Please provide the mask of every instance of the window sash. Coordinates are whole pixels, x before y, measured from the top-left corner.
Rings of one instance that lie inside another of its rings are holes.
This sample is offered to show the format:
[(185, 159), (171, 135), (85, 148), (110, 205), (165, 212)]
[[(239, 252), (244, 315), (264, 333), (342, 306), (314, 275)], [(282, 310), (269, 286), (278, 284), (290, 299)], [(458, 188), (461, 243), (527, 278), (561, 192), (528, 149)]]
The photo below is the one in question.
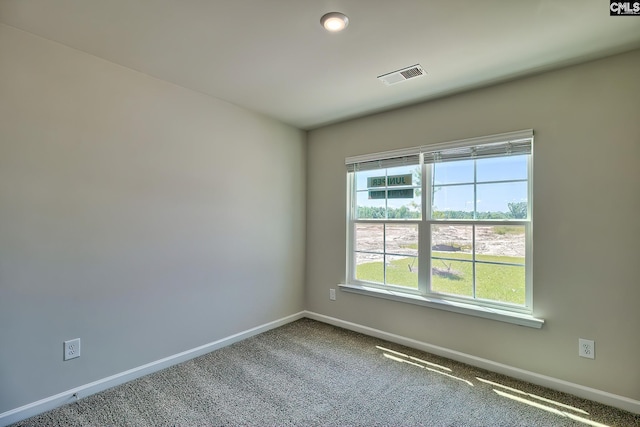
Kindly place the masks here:
[[(506, 310), (519, 313), (528, 314), (532, 313), (532, 292), (531, 285), (532, 262), (531, 238), (532, 234), (531, 220), (519, 220), (515, 221), (501, 220), (482, 221), (476, 220), (461, 220), (447, 221), (446, 225), (493, 226), (511, 226), (515, 225), (524, 226), (525, 230), (525, 249), (524, 264), (501, 263), (500, 265), (511, 266), (525, 266), (525, 299), (523, 304), (510, 303), (508, 302), (478, 298), (474, 295), (478, 285), (475, 279), (472, 283), (474, 291), (473, 296), (467, 296), (437, 292), (432, 290), (432, 282), (429, 277), (432, 267), (432, 247), (431, 225), (442, 225), (444, 221), (436, 220), (413, 220), (411, 224), (418, 224), (419, 248), (417, 257), (420, 267), (418, 271), (418, 289), (387, 283), (379, 283), (356, 279), (356, 253), (364, 253), (368, 251), (356, 251), (354, 245), (348, 253), (348, 275), (350, 283), (366, 285), (371, 287), (444, 300), (450, 300), (479, 306)], [(399, 223), (386, 220), (354, 220), (350, 221), (349, 235), (355, 237), (355, 228), (357, 224), (370, 224), (375, 223), (387, 225), (395, 225)], [(473, 259), (462, 260), (474, 264), (487, 264), (491, 262)], [(380, 255), (394, 255), (386, 252), (379, 252)]]

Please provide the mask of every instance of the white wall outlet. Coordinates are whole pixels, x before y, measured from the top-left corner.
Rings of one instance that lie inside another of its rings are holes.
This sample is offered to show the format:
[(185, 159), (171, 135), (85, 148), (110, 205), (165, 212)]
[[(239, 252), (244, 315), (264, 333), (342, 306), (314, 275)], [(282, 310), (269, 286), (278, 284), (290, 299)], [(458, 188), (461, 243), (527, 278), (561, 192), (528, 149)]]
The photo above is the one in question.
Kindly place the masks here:
[(595, 344), (593, 340), (589, 340), (580, 338), (579, 341), (579, 356), (582, 357), (593, 359), (595, 358)]
[(63, 359), (64, 361), (80, 357), (80, 353), (81, 345), (80, 347), (81, 342), (79, 337), (68, 341), (64, 341), (63, 345), (64, 351)]
[(331, 288), (329, 294), (329, 296), (330, 300), (335, 301), (336, 299), (336, 290), (333, 288)]

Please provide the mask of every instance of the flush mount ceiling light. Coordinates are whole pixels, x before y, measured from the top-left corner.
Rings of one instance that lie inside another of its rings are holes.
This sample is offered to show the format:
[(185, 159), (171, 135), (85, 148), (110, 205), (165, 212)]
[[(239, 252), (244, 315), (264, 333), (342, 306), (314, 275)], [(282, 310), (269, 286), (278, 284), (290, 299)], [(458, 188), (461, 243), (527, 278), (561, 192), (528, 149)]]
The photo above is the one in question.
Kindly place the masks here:
[(322, 16), (320, 21), (322, 25), (327, 31), (334, 32), (338, 32), (344, 30), (347, 26), (349, 22), (349, 18), (342, 13), (338, 12), (331, 12)]

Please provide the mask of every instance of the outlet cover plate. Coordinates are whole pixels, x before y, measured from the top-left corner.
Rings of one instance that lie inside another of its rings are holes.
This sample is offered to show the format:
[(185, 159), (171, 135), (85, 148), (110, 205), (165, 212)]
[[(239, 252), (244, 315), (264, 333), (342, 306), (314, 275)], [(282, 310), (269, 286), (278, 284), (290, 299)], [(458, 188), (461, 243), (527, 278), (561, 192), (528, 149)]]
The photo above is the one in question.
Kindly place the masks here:
[(593, 359), (595, 358), (595, 344), (593, 340), (589, 340), (580, 338), (579, 341), (579, 356), (581, 357)]
[(64, 341), (63, 346), (64, 350), (63, 359), (65, 361), (80, 357), (80, 351), (81, 347), (80, 346), (81, 343), (79, 338), (68, 340), (69, 341)]

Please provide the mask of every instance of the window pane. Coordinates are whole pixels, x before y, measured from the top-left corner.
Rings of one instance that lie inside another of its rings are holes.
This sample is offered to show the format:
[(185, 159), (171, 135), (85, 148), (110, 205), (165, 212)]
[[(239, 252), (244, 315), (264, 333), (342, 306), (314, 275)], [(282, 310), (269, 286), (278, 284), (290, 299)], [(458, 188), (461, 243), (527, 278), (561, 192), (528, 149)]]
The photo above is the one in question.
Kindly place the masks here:
[(373, 170), (358, 172), (355, 173), (356, 179), (356, 190), (360, 191), (363, 190), (367, 190), (368, 186), (369, 179), (375, 177), (384, 177), (386, 174), (386, 169), (377, 169)]
[(386, 203), (385, 199), (370, 199), (367, 190), (362, 192), (357, 192), (356, 217), (358, 219), (386, 219)]
[(356, 267), (355, 278), (358, 280), (380, 283), (384, 283), (384, 272), (383, 268), (384, 264), (384, 255), (379, 255), (356, 253)]
[(473, 296), (473, 272), (472, 263), (456, 261), (451, 259), (459, 259), (472, 260), (473, 238), (473, 227), (469, 225), (432, 225), (431, 258), (431, 288), (433, 292), (445, 293), (462, 296)]
[(525, 267), (494, 264), (486, 264), (480, 261), (524, 264), (526, 248), (525, 239), (525, 226), (502, 225), (498, 226), (476, 226), (476, 258), (478, 262), (476, 266), (476, 297), (484, 299), (508, 303), (525, 304)]
[(421, 201), (420, 192), (416, 189), (403, 189), (399, 190), (395, 189), (389, 189), (388, 210), (388, 219), (421, 219)]
[(476, 237), (475, 241), (476, 249), (476, 259), (480, 261), (514, 263), (524, 264), (525, 260), (525, 226), (499, 225), (497, 226), (476, 226)]
[(362, 219), (421, 219), (421, 166), (413, 165), (411, 166), (404, 166), (360, 172), (356, 172), (356, 207), (356, 217)]
[(388, 285), (394, 285), (418, 289), (418, 260), (416, 257), (394, 256), (388, 256), (386, 258), (387, 262), (386, 267), (386, 279)]
[(385, 237), (386, 241), (385, 252), (388, 253), (404, 255), (417, 256), (418, 254), (418, 224), (412, 224), (403, 225), (397, 224), (387, 224)]
[(478, 262), (476, 265), (476, 297), (494, 301), (524, 305), (525, 303), (525, 267), (488, 264)]
[(355, 250), (359, 251), (376, 252), (381, 254), (384, 253), (384, 224), (365, 224), (359, 223), (355, 225)]
[(515, 156), (497, 157), (492, 158), (478, 159), (476, 165), (477, 168), (476, 175), (478, 182), (512, 180), (527, 179), (527, 161), (528, 155), (519, 155)]
[(434, 187), (433, 193), (432, 219), (473, 219), (474, 203), (474, 189), (473, 185), (461, 185), (457, 186), (444, 186)]
[(431, 285), (431, 291), (439, 293), (444, 293), (453, 295), (470, 297), (473, 296), (473, 263), (471, 262), (445, 260), (432, 258)]
[(514, 183), (484, 184), (478, 184), (477, 189), (478, 206), (477, 210), (482, 213), (477, 219), (525, 219), (527, 210), (527, 182), (512, 182)]
[(456, 161), (437, 163), (433, 164), (433, 178), (435, 185), (445, 184), (470, 183), (474, 181), (474, 167), (473, 160), (464, 160), (462, 161)]
[(472, 259), (473, 241), (473, 228), (469, 225), (431, 225), (431, 241), (432, 257), (441, 258)]
[(404, 182), (400, 182), (395, 183), (390, 180), (389, 183), (391, 187), (396, 186), (395, 184), (399, 185), (420, 186), (421, 182), (420, 179), (421, 171), (421, 167), (418, 165), (411, 165), (409, 166), (402, 166), (398, 167), (388, 168), (386, 170), (388, 176), (397, 176), (412, 175), (410, 182), (405, 179)]
[(421, 219), (421, 167), (417, 165), (390, 168), (386, 169), (387, 175), (387, 197), (388, 219)]

